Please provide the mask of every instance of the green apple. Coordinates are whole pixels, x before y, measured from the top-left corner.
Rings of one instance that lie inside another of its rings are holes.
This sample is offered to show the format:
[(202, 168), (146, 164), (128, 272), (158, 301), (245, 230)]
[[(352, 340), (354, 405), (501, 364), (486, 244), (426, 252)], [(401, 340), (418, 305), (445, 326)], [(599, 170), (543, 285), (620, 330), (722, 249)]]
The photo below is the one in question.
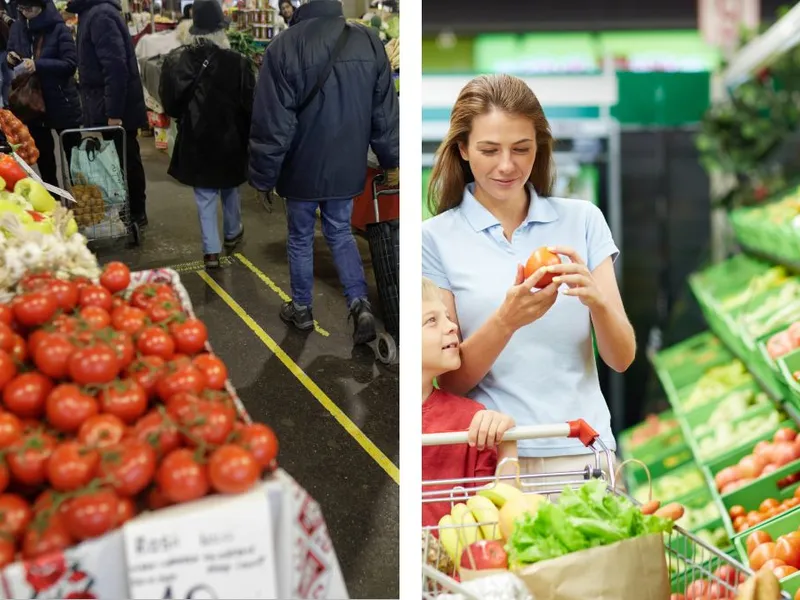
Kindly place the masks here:
[(56, 201), (43, 185), (31, 178), (26, 178), (17, 182), (14, 189), (14, 192), (23, 196), (34, 208), (37, 212), (49, 213), (53, 211), (57, 205)]

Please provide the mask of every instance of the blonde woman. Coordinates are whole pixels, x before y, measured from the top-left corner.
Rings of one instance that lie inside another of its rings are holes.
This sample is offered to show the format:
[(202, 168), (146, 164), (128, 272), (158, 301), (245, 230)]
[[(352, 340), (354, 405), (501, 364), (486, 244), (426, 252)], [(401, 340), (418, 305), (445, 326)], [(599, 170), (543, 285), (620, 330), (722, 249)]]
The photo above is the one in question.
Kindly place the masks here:
[[(464, 86), (452, 110), (449, 132), (439, 148), (430, 184), (429, 200), (434, 217), (423, 224), (423, 275), (439, 285), (448, 311), (462, 334), (460, 367), (438, 379), (441, 386), (455, 394), (466, 395), (490, 409), (509, 415), (520, 425), (556, 423), (583, 418), (601, 434), (602, 440), (614, 450), (609, 411), (601, 391), (593, 351), (592, 336), (596, 336), (601, 358), (616, 371), (625, 371), (634, 359), (636, 348), (634, 334), (623, 307), (612, 263), (619, 253), (602, 212), (589, 202), (551, 197), (554, 174), (551, 130), (538, 99), (523, 80), (506, 75), (480, 76)], [(587, 464), (587, 450), (576, 440), (532, 440), (517, 443), (523, 473), (536, 473), (580, 470)], [(542, 270), (525, 279), (522, 266), (534, 250), (546, 245), (567, 259), (552, 269), (557, 279), (540, 291), (535, 289)]]

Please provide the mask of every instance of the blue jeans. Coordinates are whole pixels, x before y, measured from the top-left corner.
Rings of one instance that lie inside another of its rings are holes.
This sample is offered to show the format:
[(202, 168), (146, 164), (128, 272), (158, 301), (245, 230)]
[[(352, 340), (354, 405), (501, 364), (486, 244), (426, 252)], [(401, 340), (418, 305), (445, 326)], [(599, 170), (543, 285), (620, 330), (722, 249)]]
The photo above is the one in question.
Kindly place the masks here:
[(313, 268), (313, 250), (316, 220), (316, 208), (320, 208), (323, 234), (329, 246), (349, 306), (355, 300), (367, 297), (367, 287), (361, 258), (351, 230), (351, 221), (353, 201), (349, 200), (303, 201), (287, 200), (286, 204), (288, 227), (287, 250), (289, 264), (292, 299), (299, 306), (311, 306), (314, 277)]
[(238, 188), (233, 188), (220, 190), (204, 188), (194, 188), (195, 200), (197, 204), (204, 254), (217, 254), (221, 252), (222, 245), (219, 237), (217, 215), (217, 201), (221, 194), (223, 206), (223, 230), (226, 239), (235, 238), (242, 230), (240, 195)]

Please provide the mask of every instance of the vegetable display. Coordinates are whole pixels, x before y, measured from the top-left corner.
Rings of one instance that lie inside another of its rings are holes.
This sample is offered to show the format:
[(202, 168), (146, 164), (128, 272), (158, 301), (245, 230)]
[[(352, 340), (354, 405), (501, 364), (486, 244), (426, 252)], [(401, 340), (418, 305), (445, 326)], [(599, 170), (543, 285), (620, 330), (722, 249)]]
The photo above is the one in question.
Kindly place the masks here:
[(15, 148), (15, 152), (29, 165), (35, 165), (39, 157), (39, 152), (31, 135), (28, 129), (10, 110), (4, 109), (0, 109), (0, 128), (8, 141)]
[(781, 428), (773, 436), (771, 441), (762, 441), (755, 445), (752, 453), (744, 457), (735, 465), (722, 469), (715, 475), (714, 480), (718, 491), (724, 495), (729, 493), (763, 476), (771, 473), (783, 466), (800, 459), (800, 434), (793, 428)]
[(737, 533), (744, 531), (778, 515), (788, 511), (800, 505), (800, 488), (796, 488), (793, 496), (782, 501), (774, 498), (768, 498), (762, 501), (757, 510), (747, 511), (743, 506), (737, 505), (730, 508), (729, 515), (733, 523), (734, 529)]
[(800, 530), (792, 531), (773, 540), (772, 536), (764, 531), (758, 530), (747, 536), (746, 545), (749, 565), (753, 570), (758, 571), (765, 569), (772, 571), (778, 579), (782, 579), (798, 571), (800, 567)]
[(741, 361), (735, 360), (724, 365), (711, 368), (701, 377), (693, 387), (689, 395), (682, 403), (682, 407), (687, 411), (705, 405), (736, 388), (753, 382), (752, 376)]

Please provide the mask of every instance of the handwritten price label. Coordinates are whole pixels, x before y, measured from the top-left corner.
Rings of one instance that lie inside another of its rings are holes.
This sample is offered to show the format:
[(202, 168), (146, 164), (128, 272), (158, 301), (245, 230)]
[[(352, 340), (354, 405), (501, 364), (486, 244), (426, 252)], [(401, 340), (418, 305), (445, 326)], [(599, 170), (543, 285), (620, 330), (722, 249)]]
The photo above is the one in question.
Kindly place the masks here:
[(196, 600), (214, 600), (231, 597), (261, 599), (277, 597), (276, 569), (273, 531), (267, 496), (260, 486), (245, 495), (226, 497), (210, 497), (194, 503), (172, 507), (129, 522), (125, 526), (124, 534), (130, 595), (132, 599), (159, 598), (165, 600), (189, 599)]

